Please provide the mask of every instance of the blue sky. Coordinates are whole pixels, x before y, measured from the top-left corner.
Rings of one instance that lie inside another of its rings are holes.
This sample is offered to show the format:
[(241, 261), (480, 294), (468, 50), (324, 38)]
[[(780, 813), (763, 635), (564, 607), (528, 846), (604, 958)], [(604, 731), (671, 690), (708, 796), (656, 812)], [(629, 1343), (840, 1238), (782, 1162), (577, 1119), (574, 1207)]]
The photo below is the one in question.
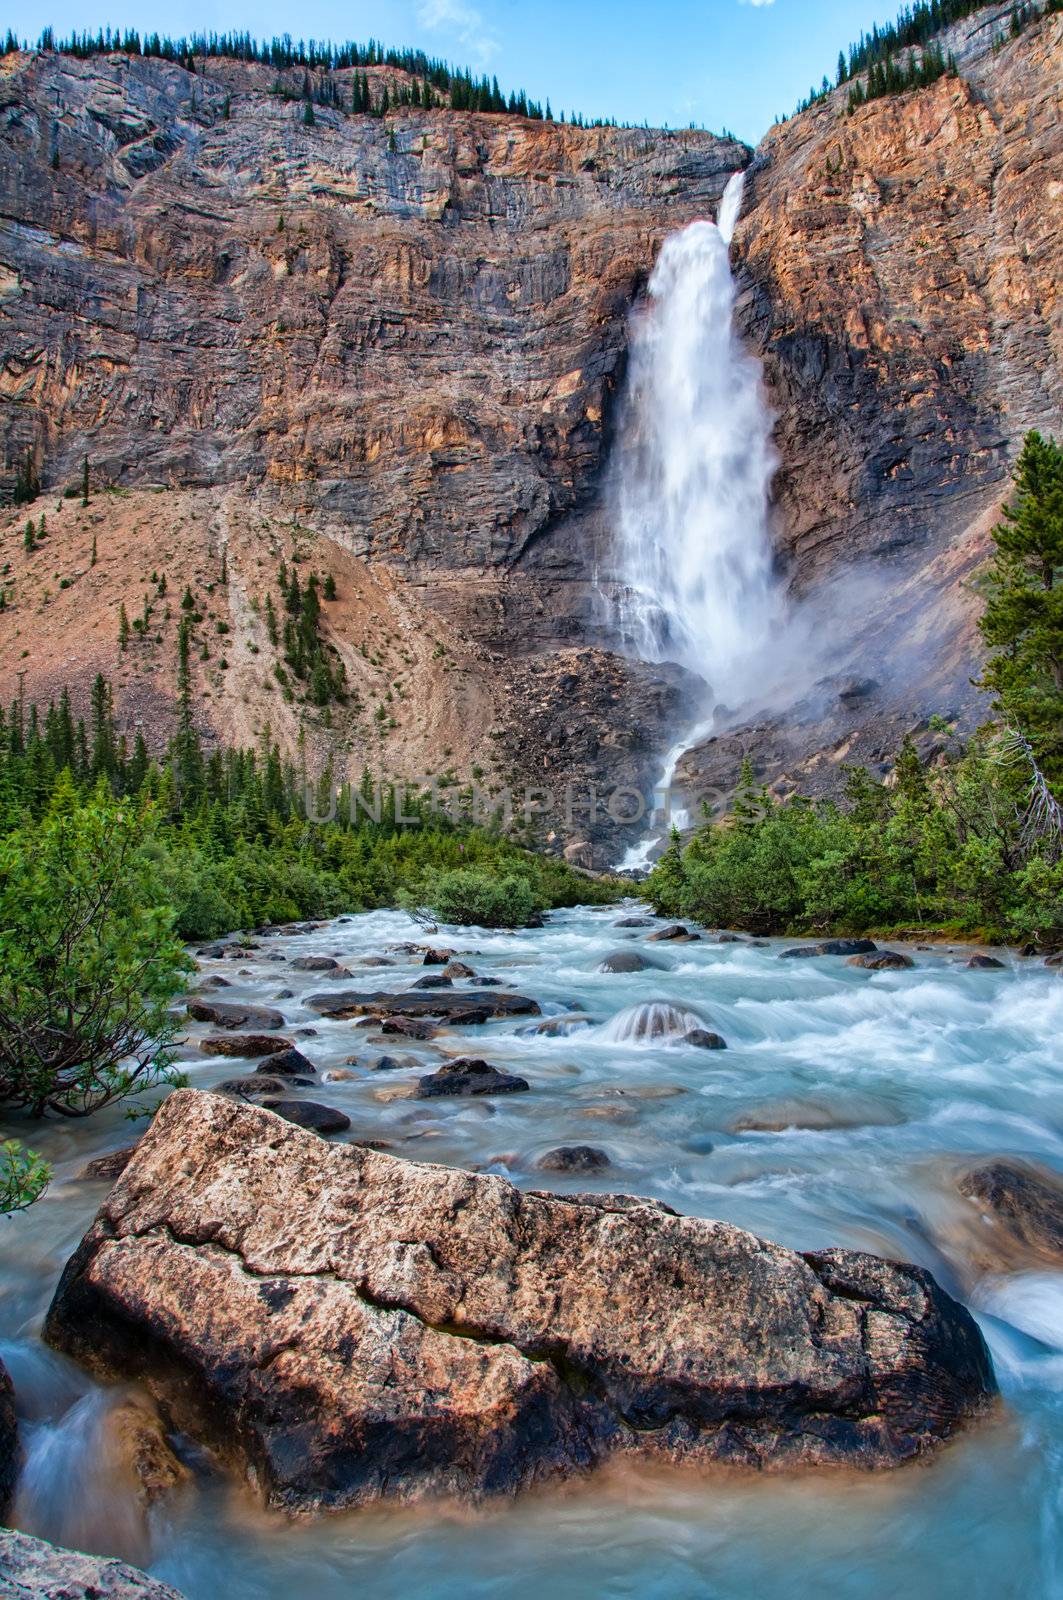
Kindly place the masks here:
[(114, 0), (40, 0), (40, 23), (24, 22), (20, 30), (34, 34), (48, 21), (60, 32), (108, 23), (175, 34), (200, 29), (248, 29), (259, 37), (289, 31), (293, 36), (363, 40), (371, 35), (389, 44), (418, 46), (453, 61), (497, 74), (503, 88), (524, 87), (533, 98), (550, 99), (553, 109), (682, 127), (691, 121), (717, 129), (725, 126), (752, 143), (835, 65), (838, 51), (874, 21), (889, 20), (898, 6), (869, 0), (659, 0), (655, 6), (642, 0), (364, 0), (208, 0), (156, 0), (119, 6)]

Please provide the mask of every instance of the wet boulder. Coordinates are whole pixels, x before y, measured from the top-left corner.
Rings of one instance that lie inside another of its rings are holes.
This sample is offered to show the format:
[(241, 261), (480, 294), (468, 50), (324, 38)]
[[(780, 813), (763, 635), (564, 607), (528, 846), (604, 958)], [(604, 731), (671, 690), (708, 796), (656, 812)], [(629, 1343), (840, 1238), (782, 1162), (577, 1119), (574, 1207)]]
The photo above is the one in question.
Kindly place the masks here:
[(888, 950), (877, 950), (873, 953), (855, 955), (847, 958), (847, 965), (873, 971), (908, 969), (914, 967), (914, 960), (904, 953)]
[(394, 1498), (402, 1502), (443, 1494), (478, 1500), (587, 1470), (610, 1459), (765, 1469), (886, 1468), (923, 1457), (988, 1408), (995, 1386), (988, 1353), (974, 1320), (921, 1269), (844, 1249), (798, 1254), (724, 1222), (670, 1215), (650, 1202), (585, 1196), (585, 1203), (520, 1191), (502, 1177), (406, 1161), (350, 1144), (331, 1146), (255, 1107), (194, 1090), (170, 1094), (62, 1276), (46, 1320), (46, 1340), (101, 1375), (145, 1384), (178, 1428), (248, 1470), (268, 1504), (302, 1515)]
[(200, 1041), (200, 1049), (204, 1054), (238, 1058), (252, 1058), (281, 1053), (292, 1048), (292, 1041), (278, 1035), (237, 1033), (210, 1036)]
[(193, 1020), (210, 1023), (226, 1030), (260, 1029), (270, 1031), (280, 1029), (285, 1024), (281, 1012), (266, 1007), (235, 1002), (206, 1001), (198, 997), (189, 997), (187, 1003), (188, 1014)]
[(270, 1075), (286, 1077), (313, 1077), (316, 1073), (316, 1067), (296, 1048), (290, 1045), (286, 1049), (267, 1058), (257, 1070)]
[(449, 989), (453, 987), (453, 981), (445, 972), (429, 975), (413, 981), (412, 988), (419, 990)]
[(621, 918), (614, 922), (613, 926), (622, 929), (631, 929), (653, 927), (653, 920), (648, 917), (635, 915)]
[(286, 1080), (263, 1073), (256, 1072), (245, 1076), (223, 1080), (214, 1086), (213, 1092), (253, 1099), (263, 1099), (270, 1096), (280, 1096), (289, 1092), (295, 1082), (309, 1084), (313, 1081), (309, 1079), (296, 1080), (292, 1079)]
[(293, 958), (290, 963), (291, 970), (310, 972), (336, 972), (341, 970), (340, 962), (332, 957), (321, 955), (306, 955)]
[(417, 1041), (428, 1041), (435, 1037), (438, 1030), (433, 1022), (424, 1018), (401, 1015), (393, 1015), (384, 1019), (381, 1024), (381, 1035), (391, 1035), (413, 1039)]
[(449, 1096), (476, 1096), (505, 1094), (527, 1091), (530, 1086), (524, 1078), (503, 1072), (488, 1062), (473, 1058), (463, 1057), (445, 1063), (435, 1072), (420, 1078), (415, 1097), (422, 1099)]
[(541, 1170), (562, 1174), (595, 1172), (605, 1170), (611, 1166), (610, 1158), (604, 1150), (590, 1145), (560, 1146), (545, 1153), (535, 1164)]
[(1057, 1262), (1063, 1259), (1063, 1178), (1047, 1169), (1030, 1164), (1008, 1161), (993, 1161), (969, 1172), (959, 1181), (960, 1192), (978, 1205), (989, 1225), (1005, 1235), (1004, 1255), (1014, 1254), (1014, 1245), (1036, 1256)]
[(848, 956), (874, 953), (878, 948), (874, 941), (866, 938), (836, 938), (819, 942), (816, 947), (818, 954), (826, 956)]
[(666, 965), (663, 961), (631, 949), (625, 949), (612, 952), (606, 955), (597, 966), (595, 970), (600, 973), (624, 974), (653, 969), (662, 970)]
[(1006, 963), (1000, 959), (981, 953), (976, 953), (969, 958), (965, 964), (968, 970), (1006, 970)]
[(709, 1050), (720, 1050), (726, 1048), (726, 1042), (718, 1033), (702, 1028), (693, 1028), (683, 1035), (681, 1042), (686, 1045)]
[(351, 1127), (350, 1118), (341, 1111), (311, 1100), (266, 1099), (263, 1106), (296, 1126), (320, 1135), (344, 1132)]
[(16, 1600), (103, 1600), (183, 1600), (183, 1596), (171, 1586), (153, 1579), (141, 1570), (116, 1559), (93, 1556), (66, 1549), (12, 1529), (0, 1528), (0, 1572), (8, 1585), (2, 1592)]
[(673, 924), (657, 930), (647, 936), (648, 942), (689, 941), (697, 941), (701, 939), (701, 935), (696, 932), (692, 932), (683, 925)]
[(136, 1142), (90, 1160), (78, 1174), (78, 1179), (113, 1181), (124, 1169), (136, 1149)]

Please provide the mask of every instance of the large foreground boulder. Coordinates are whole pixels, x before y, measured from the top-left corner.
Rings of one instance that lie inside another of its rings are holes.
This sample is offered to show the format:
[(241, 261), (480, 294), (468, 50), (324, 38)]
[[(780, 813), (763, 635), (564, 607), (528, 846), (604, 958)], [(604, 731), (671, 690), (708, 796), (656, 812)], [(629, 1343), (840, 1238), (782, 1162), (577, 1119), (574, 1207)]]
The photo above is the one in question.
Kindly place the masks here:
[(96, 1557), (65, 1549), (10, 1529), (0, 1528), (0, 1594), (13, 1600), (106, 1600), (184, 1600), (177, 1590), (118, 1560)]
[(167, 1098), (64, 1273), (47, 1318), (46, 1338), (100, 1374), (144, 1381), (175, 1424), (251, 1473), (270, 1503), (301, 1512), (444, 1492), (475, 1498), (522, 1487), (623, 1454), (674, 1462), (727, 1462), (749, 1467), (891, 1466), (929, 1451), (987, 1405), (995, 1385), (985, 1345), (971, 1317), (919, 1269), (840, 1249), (800, 1256), (727, 1224), (669, 1214), (645, 1201), (621, 1207), (520, 1192), (500, 1177), (408, 1162), (355, 1146), (332, 1147), (257, 1108), (186, 1089)]

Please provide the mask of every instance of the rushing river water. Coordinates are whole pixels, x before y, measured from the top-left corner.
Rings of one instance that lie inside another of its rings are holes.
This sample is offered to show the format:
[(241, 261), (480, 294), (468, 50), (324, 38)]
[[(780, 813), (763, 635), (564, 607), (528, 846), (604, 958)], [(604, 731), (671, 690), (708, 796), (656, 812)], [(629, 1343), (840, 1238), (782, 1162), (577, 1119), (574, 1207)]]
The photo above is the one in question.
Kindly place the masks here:
[[(729, 1220), (793, 1247), (847, 1245), (920, 1262), (975, 1310), (992, 1348), (1004, 1397), (1000, 1413), (925, 1464), (878, 1477), (812, 1476), (759, 1480), (624, 1468), (474, 1512), (449, 1506), (364, 1512), (297, 1526), (263, 1513), (243, 1489), (214, 1475), (193, 1450), (194, 1485), (145, 1515), (109, 1453), (107, 1423), (119, 1392), (101, 1389), (42, 1345), (37, 1334), (58, 1275), (107, 1188), (77, 1176), (88, 1159), (131, 1139), (122, 1111), (32, 1132), (57, 1171), (51, 1190), (34, 1208), (0, 1226), (0, 1352), (15, 1379), (27, 1454), (15, 1523), (56, 1541), (132, 1558), (199, 1600), (336, 1600), (361, 1592), (376, 1597), (707, 1596), (717, 1600), (952, 1600), (1063, 1597), (1063, 1273), (977, 1269), (978, 1215), (955, 1191), (956, 1174), (980, 1155), (1024, 1154), (1063, 1169), (1063, 980), (1038, 962), (1017, 962), (1006, 971), (966, 971), (961, 951), (917, 952), (915, 970), (868, 973), (833, 957), (781, 962), (779, 942), (644, 944), (649, 929), (617, 929), (614, 908), (553, 914), (543, 930), (509, 934), (446, 929), (430, 940), (540, 1002), (545, 1017), (582, 1017), (545, 1034), (526, 1018), (439, 1036), (430, 1046), (391, 1041), (430, 1070), (444, 1054), (475, 1053), (528, 1078), (532, 1092), (489, 1100), (418, 1102), (404, 1096), (417, 1071), (365, 1072), (303, 1092), (349, 1113), (353, 1136), (386, 1140), (394, 1154), (504, 1173), (521, 1186), (626, 1190), (659, 1196), (681, 1211)], [(289, 969), (296, 954), (339, 955), (361, 987), (400, 990), (425, 973), (401, 954), (385, 969), (359, 963), (421, 933), (402, 913), (375, 913), (259, 941), (253, 956), (202, 963), (232, 982), (218, 997), (274, 1004), (320, 1073), (374, 1049), (364, 1028), (322, 1021), (300, 1004), (323, 978)], [(728, 1041), (724, 1053), (640, 1039), (640, 1006), (660, 1001), (695, 1013)], [(535, 1168), (547, 1149), (579, 1142), (606, 1150), (611, 1169), (568, 1179)], [(249, 1068), (199, 1052), (197, 1024), (183, 1053), (192, 1085), (204, 1088)], [(604, 954), (634, 947), (663, 966), (629, 976), (596, 972)]]

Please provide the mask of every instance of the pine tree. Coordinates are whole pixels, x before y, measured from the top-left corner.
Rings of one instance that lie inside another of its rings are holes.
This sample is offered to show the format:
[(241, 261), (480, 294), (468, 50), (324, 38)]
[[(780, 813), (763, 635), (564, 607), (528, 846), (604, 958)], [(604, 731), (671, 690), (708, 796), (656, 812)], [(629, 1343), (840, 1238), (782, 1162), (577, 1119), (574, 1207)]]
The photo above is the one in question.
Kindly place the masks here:
[(228, 585), (227, 549), (223, 547), (222, 555), (220, 579), (223, 586)]
[(120, 604), (118, 635), (119, 648), (123, 653), (127, 650), (130, 633), (130, 626), (124, 602)]
[(325, 576), (323, 587), (323, 596), (326, 601), (332, 601), (336, 599), (337, 595), (337, 589), (335, 579), (333, 575), (330, 573)]
[(97, 563), (97, 538), (94, 531), (90, 559), (90, 566), (94, 567)]
[(1046, 778), (1057, 788), (1063, 783), (1063, 447), (1035, 431), (1028, 433), (1013, 472), (1015, 498), (1004, 508), (1004, 520), (992, 530), (996, 549), (984, 584), (987, 600), (979, 628), (991, 652), (980, 683), (995, 694), (995, 708), (1029, 743)]
[(24, 549), (28, 552), (32, 552), (36, 549), (35, 528), (33, 520), (29, 519), (25, 526), (23, 540)]
[(303, 103), (303, 115), (302, 119), (304, 127), (314, 127), (316, 120), (312, 101), (308, 91)]

